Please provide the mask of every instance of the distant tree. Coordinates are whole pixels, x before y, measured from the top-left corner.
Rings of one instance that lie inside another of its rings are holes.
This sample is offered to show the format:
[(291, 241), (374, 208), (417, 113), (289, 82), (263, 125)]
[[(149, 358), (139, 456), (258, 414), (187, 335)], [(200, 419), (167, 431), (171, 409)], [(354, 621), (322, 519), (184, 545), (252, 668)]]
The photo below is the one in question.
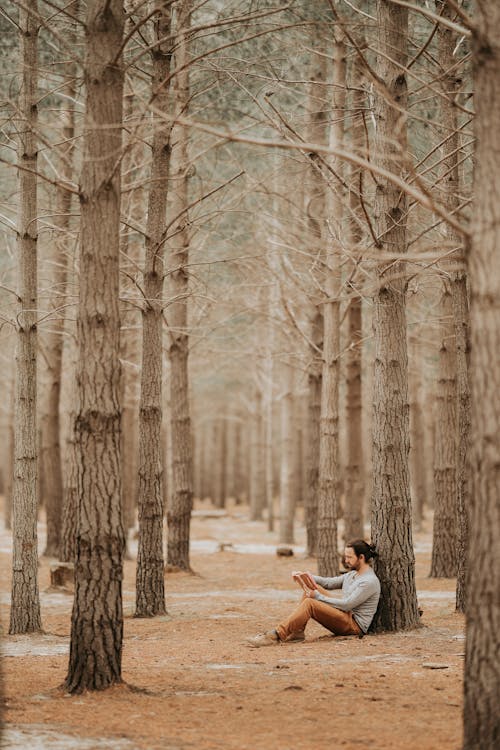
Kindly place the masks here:
[(14, 634), (41, 631), (41, 624), (38, 577), (37, 510), (37, 326), (38, 309), (37, 282), (37, 166), (38, 146), (36, 138), (38, 90), (38, 39), (37, 0), (28, 0), (27, 4), (19, 9), (20, 55), (21, 69), (17, 124), (18, 151), (19, 203), (17, 231), (19, 309), (17, 315), (16, 383), (14, 405), (14, 461), (12, 503), (13, 546), (12, 569), (12, 598), (9, 633)]
[(120, 410), (119, 307), (120, 160), (122, 147), (123, 84), (124, 76), (122, 61), (124, 10), (122, 0), (90, 0), (87, 6), (84, 76), (86, 91), (83, 156), (80, 192), (81, 223), (80, 292), (78, 315), (79, 356), (77, 378), (79, 394), (79, 412), (76, 425), (79, 464), (78, 487), (78, 514), (74, 604), (72, 613), (70, 655), (65, 687), (71, 693), (105, 688), (120, 681), (123, 631), (122, 586), (124, 539), (121, 502)]
[(500, 4), (494, 0), (483, 0), (475, 5), (474, 26), (474, 85), (476, 152), (475, 164), (473, 217), (469, 261), (471, 296), (471, 353), (472, 435), (470, 454), (472, 473), (472, 497), (470, 521), (467, 584), (464, 728), (464, 750), (494, 750), (500, 746), (500, 713), (499, 709), (500, 681), (500, 447), (498, 428), (500, 421), (500, 371), (499, 362), (500, 340), (500, 268), (498, 250), (500, 243), (500, 132), (497, 125), (500, 117)]

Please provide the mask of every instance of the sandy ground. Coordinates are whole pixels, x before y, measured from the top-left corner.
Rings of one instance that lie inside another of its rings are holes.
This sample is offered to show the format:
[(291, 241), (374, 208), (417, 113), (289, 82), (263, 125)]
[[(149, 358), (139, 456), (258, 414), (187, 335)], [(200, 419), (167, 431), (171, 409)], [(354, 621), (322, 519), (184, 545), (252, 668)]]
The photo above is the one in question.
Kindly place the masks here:
[[(6, 530), (0, 529), (0, 600), (4, 717), (6, 724), (1, 748), (40, 750), (190, 750), (314, 750), (351, 750), (368, 747), (372, 750), (457, 750), (461, 747), (462, 674), (464, 655), (464, 620), (454, 610), (454, 580), (429, 579), (431, 540), (429, 531), (416, 535), (417, 581), (420, 605), (424, 611), (420, 630), (394, 635), (370, 635), (364, 638), (334, 638), (314, 622), (306, 629), (306, 642), (251, 650), (244, 638), (273, 626), (289, 612), (300, 595), (289, 574), (296, 567), (315, 570), (315, 561), (303, 559), (304, 528), (298, 523), (294, 558), (278, 558), (275, 554), (277, 535), (266, 530), (265, 523), (247, 521), (246, 509), (238, 506), (222, 516), (210, 513), (208, 506), (199, 506), (192, 525), (192, 565), (197, 574), (169, 573), (166, 578), (168, 615), (150, 620), (134, 619), (134, 562), (126, 561), (124, 590), (125, 628), (123, 659), (124, 684), (100, 693), (69, 696), (60, 691), (68, 662), (71, 595), (49, 592), (49, 560), (42, 559), (40, 574), (43, 636), (8, 636), (10, 576), (10, 540)], [(41, 548), (44, 530), (40, 525)]]

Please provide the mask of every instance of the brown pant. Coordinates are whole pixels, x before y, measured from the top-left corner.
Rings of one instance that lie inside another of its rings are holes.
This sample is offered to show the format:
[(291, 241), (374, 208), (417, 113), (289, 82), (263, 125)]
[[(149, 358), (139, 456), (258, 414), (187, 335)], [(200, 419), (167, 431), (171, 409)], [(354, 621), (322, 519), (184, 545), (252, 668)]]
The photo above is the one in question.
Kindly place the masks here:
[[(288, 618), (277, 626), (276, 630), (281, 641), (285, 641), (291, 636), (303, 632), (308, 621), (312, 618), (336, 635), (359, 635), (362, 631), (354, 619), (351, 612), (344, 612), (327, 603), (306, 597), (304, 593), (299, 605)], [(319, 592), (326, 596), (331, 596), (331, 592), (318, 587)]]

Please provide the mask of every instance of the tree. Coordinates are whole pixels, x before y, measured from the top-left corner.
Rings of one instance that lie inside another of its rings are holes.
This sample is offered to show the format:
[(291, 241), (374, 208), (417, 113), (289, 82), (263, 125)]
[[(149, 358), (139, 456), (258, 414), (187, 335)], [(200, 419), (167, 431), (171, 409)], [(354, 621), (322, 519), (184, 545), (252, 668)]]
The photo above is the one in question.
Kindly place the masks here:
[(36, 0), (30, 0), (19, 12), (21, 83), (19, 95), (18, 146), (18, 166), (20, 201), (17, 228), (19, 308), (17, 319), (16, 381), (14, 407), (14, 467), (12, 497), (13, 551), (12, 566), (12, 600), (9, 632), (13, 634), (40, 631), (41, 623), (38, 578), (37, 514), (37, 422), (36, 417), (37, 373), (37, 140), (35, 135), (37, 124), (37, 85), (38, 75), (37, 48), (38, 29)]
[[(419, 620), (415, 583), (414, 556), (411, 526), (411, 507), (408, 460), (409, 448), (409, 420), (405, 297), (406, 287), (404, 262), (389, 260), (378, 264), (378, 289), (374, 302), (374, 337), (375, 355), (373, 409), (373, 456), (372, 539), (379, 553), (376, 568), (381, 584), (381, 596), (376, 625), (377, 629), (393, 631), (415, 627)], [(381, 167), (402, 173), (402, 160), (407, 154), (405, 112), (407, 100), (407, 83), (405, 69), (407, 58), (408, 28), (408, 10), (385, 0), (378, 0), (377, 9), (378, 37), (378, 80), (385, 89), (377, 94), (375, 115), (377, 126), (377, 162)], [(406, 225), (407, 199), (404, 192), (384, 177), (377, 176), (374, 212), (379, 249), (387, 251), (394, 258), (406, 253)]]
[[(327, 203), (329, 229), (325, 275), (325, 292), (327, 297), (323, 307), (323, 362), (321, 384), (321, 396), (318, 495), (318, 570), (320, 575), (331, 576), (338, 574), (339, 560), (337, 552), (338, 483), (339, 469), (339, 393), (340, 371), (340, 307), (341, 273), (340, 266), (343, 211), (342, 188), (341, 184), (330, 185)], [(340, 31), (336, 30), (334, 41), (332, 124), (330, 132), (330, 145), (342, 149), (344, 137), (344, 119), (346, 67), (345, 41)], [(342, 165), (338, 161), (335, 165), (336, 174), (342, 173)]]
[(172, 137), (172, 154), (170, 220), (168, 224), (169, 269), (168, 276), (168, 292), (172, 300), (167, 313), (168, 329), (168, 353), (170, 365), (170, 388), (173, 485), (170, 497), (171, 504), (167, 511), (168, 534), (167, 549), (167, 563), (183, 569), (190, 570), (189, 553), (190, 524), (193, 494), (193, 465), (188, 383), (188, 361), (189, 353), (188, 314), (189, 282), (187, 269), (190, 241), (188, 208), (189, 202), (188, 191), (189, 175), (187, 127), (175, 120), (187, 116), (190, 98), (188, 53), (192, 5), (192, 0), (180, 0), (175, 4), (176, 28), (175, 68), (173, 81), (174, 121)]
[(136, 616), (152, 616), (165, 613), (163, 541), (162, 443), (161, 433), (162, 421), (162, 378), (163, 350), (162, 346), (164, 265), (163, 260), (166, 229), (166, 213), (171, 147), (170, 143), (171, 125), (167, 117), (169, 106), (169, 90), (168, 85), (172, 50), (171, 31), (171, 8), (163, 2), (157, 2), (155, 28), (155, 46), (153, 50), (153, 94), (154, 100), (151, 186), (149, 195), (146, 246), (143, 278), (144, 300), (142, 310), (143, 329), (140, 406), (139, 411), (139, 489), (138, 493), (139, 537), (136, 577)]
[(498, 256), (500, 241), (500, 205), (499, 196), (500, 148), (497, 124), (500, 114), (500, 43), (498, 31), (500, 27), (500, 5), (492, 0), (484, 0), (476, 6), (474, 37), (475, 73), (475, 132), (477, 140), (474, 183), (475, 191), (469, 260), (471, 296), (471, 352), (472, 438), (470, 451), (472, 475), (472, 502), (470, 520), (467, 586), (464, 726), (464, 750), (494, 750), (500, 744), (500, 714), (497, 707), (500, 690), (500, 548), (498, 542), (500, 531), (500, 485), (498, 471), (500, 464), (500, 447), (498, 437), (498, 425), (500, 421), (500, 370), (498, 366), (498, 353), (500, 349), (500, 272)]
[(80, 290), (78, 316), (79, 355), (77, 379), (79, 395), (79, 412), (76, 424), (79, 466), (78, 485), (79, 497), (74, 601), (71, 624), (71, 642), (69, 664), (65, 685), (69, 692), (102, 689), (121, 681), (121, 665), (123, 626), (122, 599), (122, 575), (124, 544), (121, 502), (120, 436), (119, 285), (120, 162), (122, 143), (123, 79), (122, 52), (124, 21), (123, 3), (118, 0), (90, 0), (87, 7), (86, 26), (86, 56), (84, 68), (86, 96), (83, 163), (79, 196), (81, 212)]

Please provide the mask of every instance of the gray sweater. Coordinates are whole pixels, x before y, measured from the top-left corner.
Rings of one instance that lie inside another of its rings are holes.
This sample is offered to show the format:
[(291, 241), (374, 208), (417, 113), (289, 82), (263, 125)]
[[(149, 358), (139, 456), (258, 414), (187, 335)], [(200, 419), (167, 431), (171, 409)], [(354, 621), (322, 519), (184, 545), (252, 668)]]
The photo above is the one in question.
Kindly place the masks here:
[(346, 612), (352, 612), (353, 617), (363, 632), (367, 632), (377, 609), (380, 593), (380, 582), (371, 568), (360, 576), (354, 571), (350, 571), (346, 574), (330, 578), (313, 575), (314, 580), (322, 587), (326, 589), (342, 589), (342, 598), (329, 598), (316, 591), (315, 598)]

